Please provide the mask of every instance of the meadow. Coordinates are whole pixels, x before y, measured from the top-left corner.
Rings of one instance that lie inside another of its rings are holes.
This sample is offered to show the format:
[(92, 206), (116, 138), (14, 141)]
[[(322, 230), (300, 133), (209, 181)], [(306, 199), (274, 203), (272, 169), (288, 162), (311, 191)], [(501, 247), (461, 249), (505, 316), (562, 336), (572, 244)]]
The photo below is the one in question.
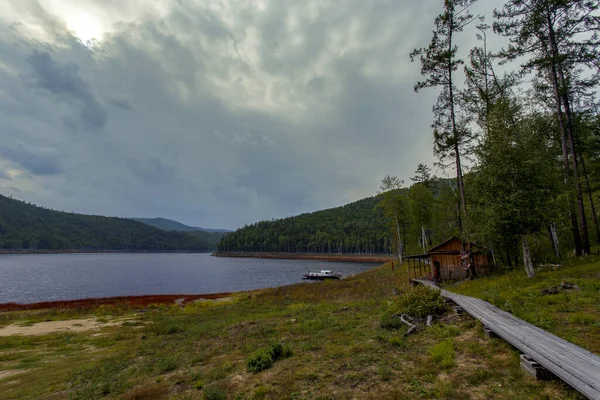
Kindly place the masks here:
[[(63, 321), (81, 325), (77, 320), (94, 320), (98, 326), (91, 330), (25, 335), (0, 336), (0, 396), (9, 399), (32, 398), (63, 399), (123, 398), (128, 399), (403, 399), (427, 398), (484, 399), (580, 399), (580, 395), (560, 381), (535, 381), (520, 370), (518, 352), (500, 339), (485, 339), (479, 323), (465, 315), (459, 316), (450, 311), (434, 320), (433, 326), (405, 337), (406, 326), (394, 328), (383, 323), (399, 296), (394, 296), (393, 289), (405, 292), (410, 290), (406, 273), (391, 270), (389, 263), (341, 281), (293, 285), (265, 290), (235, 294), (228, 298), (185, 305), (151, 305), (139, 310), (125, 304), (64, 310), (56, 309), (0, 313), (0, 335), (3, 327), (34, 327), (44, 322)], [(573, 330), (585, 329), (580, 333), (561, 332), (575, 339), (598, 333), (598, 324), (586, 322), (592, 300), (586, 294), (583, 301), (566, 303)], [(548, 272), (549, 281), (575, 280), (585, 293), (600, 280), (593, 267), (581, 265)], [(513, 284), (509, 274), (456, 286), (461, 291), (482, 293), (496, 302), (508, 296), (499, 286), (494, 293), (492, 281)], [(547, 301), (538, 307), (555, 306)], [(263, 355), (278, 353), (272, 359)], [(595, 344), (587, 347), (598, 352)]]

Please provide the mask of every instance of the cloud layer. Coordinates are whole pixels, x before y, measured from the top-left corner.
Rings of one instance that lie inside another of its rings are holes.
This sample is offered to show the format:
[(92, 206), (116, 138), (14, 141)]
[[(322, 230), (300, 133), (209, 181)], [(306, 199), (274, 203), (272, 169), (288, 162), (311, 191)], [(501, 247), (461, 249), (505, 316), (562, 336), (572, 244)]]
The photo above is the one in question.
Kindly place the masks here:
[[(419, 66), (409, 62), (408, 52), (428, 42), (434, 15), (439, 12), (440, 2), (377, 0), (237, 1), (193, 1), (151, 2), (91, 1), (66, 2), (9, 0), (8, 12), (0, 18), (0, 189), (3, 193), (57, 209), (117, 216), (161, 216), (200, 226), (233, 228), (259, 220), (274, 218), (340, 205), (373, 194), (384, 173), (409, 177), (419, 162), (431, 163), (430, 111), (435, 93), (413, 94), (412, 86), (418, 78)], [(81, 18), (95, 18), (93, 26), (105, 33), (95, 41), (84, 44), (71, 27)]]

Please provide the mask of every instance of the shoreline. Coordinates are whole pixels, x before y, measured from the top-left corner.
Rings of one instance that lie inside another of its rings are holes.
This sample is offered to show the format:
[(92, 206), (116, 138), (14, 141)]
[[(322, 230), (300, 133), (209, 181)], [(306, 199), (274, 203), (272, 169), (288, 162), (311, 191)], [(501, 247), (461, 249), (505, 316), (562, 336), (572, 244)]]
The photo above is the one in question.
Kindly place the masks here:
[(54, 309), (93, 308), (105, 305), (126, 304), (131, 307), (143, 307), (152, 304), (186, 304), (198, 300), (213, 300), (228, 297), (234, 293), (243, 293), (244, 291), (238, 292), (227, 292), (208, 294), (168, 294), (146, 295), (88, 298), (68, 300), (60, 300), (29, 303), (17, 303), (13, 302), (5, 303), (0, 303), (0, 312)]
[(66, 249), (52, 250), (48, 249), (34, 250), (12, 250), (0, 249), (0, 255), (21, 255), (44, 254), (209, 254), (213, 252), (212, 250), (204, 251), (182, 250), (139, 250), (135, 251), (129, 250), (92, 250), (70, 249)]
[(271, 259), (294, 260), (332, 261), (345, 262), (381, 263), (384, 263), (395, 259), (394, 255), (376, 254), (368, 255), (360, 254), (356, 255), (348, 254), (298, 253), (285, 253), (267, 252), (263, 253), (257, 252), (230, 252), (216, 251), (210, 256), (229, 258), (252, 258)]

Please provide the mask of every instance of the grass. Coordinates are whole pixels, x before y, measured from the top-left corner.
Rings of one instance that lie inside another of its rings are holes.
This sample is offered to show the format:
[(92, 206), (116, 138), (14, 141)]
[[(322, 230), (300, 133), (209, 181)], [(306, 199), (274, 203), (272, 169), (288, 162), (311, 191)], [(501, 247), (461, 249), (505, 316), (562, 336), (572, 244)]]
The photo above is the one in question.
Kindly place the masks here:
[[(125, 316), (134, 323), (107, 326), (98, 331), (28, 336), (0, 337), (0, 394), (7, 399), (27, 398), (136, 399), (148, 398), (207, 399), (414, 399), (418, 398), (579, 399), (579, 395), (560, 382), (537, 382), (523, 375), (519, 366), (518, 352), (499, 339), (484, 340), (479, 324), (465, 316), (453, 318), (452, 322), (440, 323), (404, 338), (405, 327), (382, 329), (381, 315), (394, 312), (393, 287), (408, 291), (406, 274), (393, 274), (388, 264), (362, 274), (336, 282), (300, 284), (236, 295), (229, 301), (195, 303), (184, 306), (159, 306), (140, 314), (123, 307), (115, 309), (23, 312), (0, 314), (0, 323), (94, 317), (99, 316), (109, 321)], [(258, 372), (248, 371), (248, 360), (259, 351), (277, 360), (268, 368)], [(19, 372), (4, 377), (4, 371)], [(581, 323), (587, 330), (595, 325)], [(584, 315), (575, 320), (588, 321)]]
[[(534, 278), (530, 279), (519, 269), (501, 275), (487, 277), (453, 286), (446, 287), (448, 290), (484, 299), (518, 317), (574, 343), (595, 353), (600, 354), (600, 261), (584, 264), (580, 262), (549, 270), (537, 270)], [(562, 290), (556, 294), (542, 294), (542, 290), (559, 285), (564, 281), (576, 284), (580, 289)]]

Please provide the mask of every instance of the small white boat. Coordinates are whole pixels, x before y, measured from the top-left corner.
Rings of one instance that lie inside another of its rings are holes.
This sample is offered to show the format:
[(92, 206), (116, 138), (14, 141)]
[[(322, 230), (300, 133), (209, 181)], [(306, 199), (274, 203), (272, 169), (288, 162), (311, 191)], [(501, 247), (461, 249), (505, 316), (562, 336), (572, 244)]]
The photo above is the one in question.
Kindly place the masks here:
[(341, 279), (342, 275), (341, 273), (334, 273), (330, 270), (322, 270), (319, 272), (310, 272), (306, 274), (304, 274), (304, 279), (315, 280), (337, 279)]

